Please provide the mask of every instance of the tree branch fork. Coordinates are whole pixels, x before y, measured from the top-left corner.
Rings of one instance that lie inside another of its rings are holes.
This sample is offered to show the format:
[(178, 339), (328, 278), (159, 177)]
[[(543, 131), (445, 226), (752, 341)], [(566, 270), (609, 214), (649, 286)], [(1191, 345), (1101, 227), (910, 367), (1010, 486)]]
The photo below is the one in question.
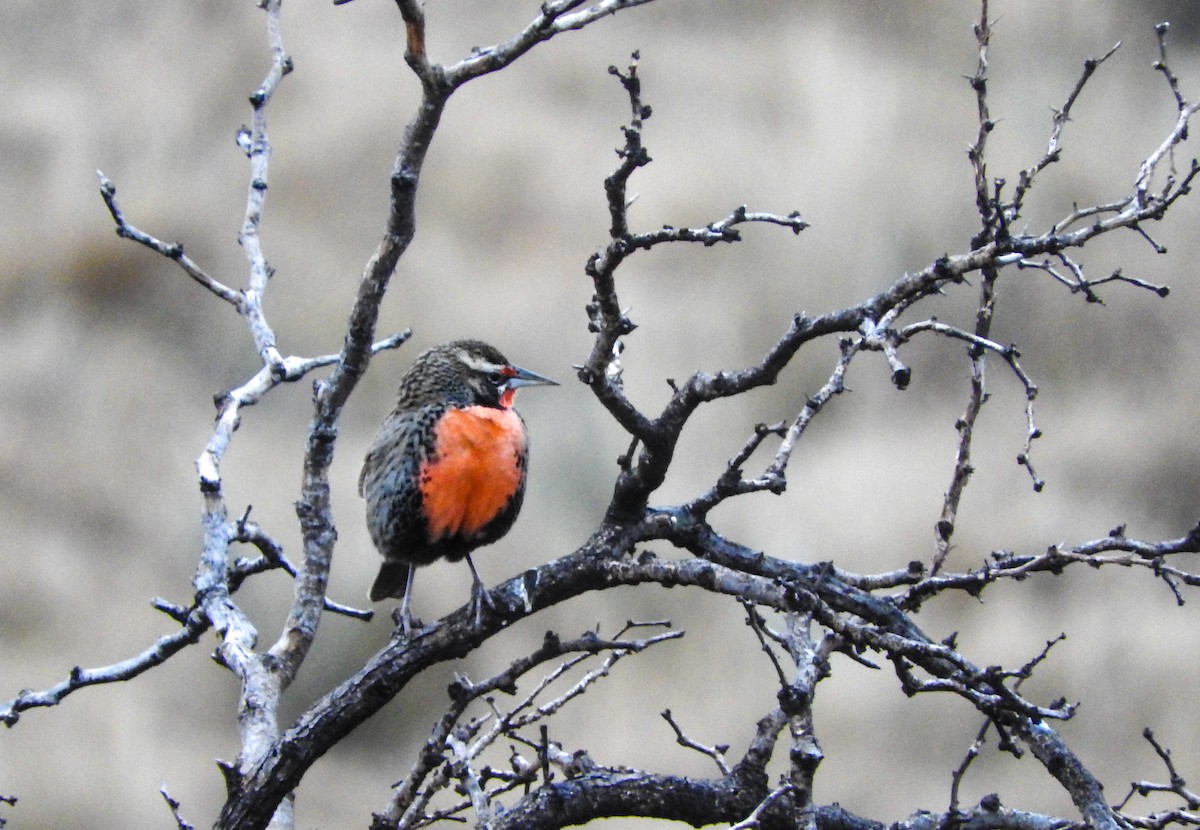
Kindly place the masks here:
[[(1172, 563), (1173, 556), (1200, 551), (1200, 524), (1178, 539), (1150, 543), (1128, 538), (1121, 527), (1104, 538), (1029, 555), (998, 551), (976, 570), (943, 572), (963, 486), (970, 480), (970, 427), (986, 399), (984, 367), (989, 356), (1000, 358), (1026, 390), (1028, 437), (1019, 459), (1040, 489), (1030, 458), (1037, 384), (1020, 366), (1018, 348), (990, 337), (996, 282), (1008, 268), (1038, 269), (1092, 302), (1103, 283), (1121, 282), (1166, 296), (1167, 289), (1119, 272), (1092, 281), (1069, 253), (1104, 234), (1131, 229), (1164, 253), (1143, 229), (1189, 193), (1200, 164), (1176, 173), (1173, 160), (1199, 105), (1188, 103), (1166, 61), (1165, 26), (1158, 29), (1161, 71), (1177, 104), (1177, 120), (1138, 168), (1129, 196), (1073, 211), (1039, 234), (1011, 232), (1040, 173), (1060, 161), (1062, 132), (1089, 78), (1115, 51), (1085, 62), (1083, 75), (1053, 119), (1046, 154), (1021, 172), (1011, 194), (987, 172), (987, 136), (996, 127), (987, 105), (988, 48), (992, 32), (986, 0), (976, 30), (980, 58), (971, 83), (978, 103), (979, 133), (969, 151), (981, 226), (966, 253), (947, 254), (855, 305), (815, 316), (797, 312), (759, 363), (736, 370), (697, 372), (677, 385), (660, 413), (649, 416), (624, 394), (622, 358), (637, 326), (619, 302), (617, 271), (630, 257), (668, 243), (739, 243), (745, 225), (780, 226), (798, 234), (809, 226), (796, 211), (779, 215), (739, 206), (706, 226), (631, 230), (627, 183), (650, 160), (642, 135), (652, 109), (642, 102), (636, 54), (626, 70), (611, 69), (630, 101), (618, 167), (605, 182), (610, 237), (584, 267), (595, 292), (586, 312), (594, 341), (578, 375), (633, 442), (621, 460), (605, 521), (579, 550), (505, 581), (491, 591), (492, 611), (477, 620), (463, 608), (405, 638), (399, 635), (286, 729), (278, 724), (277, 703), (304, 659), (325, 610), (366, 619), (370, 615), (326, 598), (335, 534), (328, 483), (338, 416), (374, 353), (403, 345), (409, 332), (375, 339), (378, 305), (415, 230), (415, 198), (423, 162), (449, 97), (470, 80), (504, 68), (543, 41), (651, 0), (550, 0), (516, 36), (446, 67), (429, 60), (422, 7), (414, 0), (396, 0), (406, 31), (406, 61), (422, 85), (423, 100), (407, 126), (392, 171), (392, 199), (380, 244), (363, 271), (341, 352), (313, 358), (281, 355), (261, 304), (272, 273), (257, 233), (268, 190), (270, 152), (266, 121), (271, 98), (293, 64), (282, 44), (279, 0), (263, 0), (272, 61), (252, 99), (253, 123), (237, 135), (252, 167), (240, 240), (248, 260), (248, 287), (237, 291), (206, 273), (177, 243), (166, 243), (127, 222), (112, 182), (100, 173), (100, 192), (119, 234), (177, 263), (192, 280), (236, 310), (248, 327), (262, 367), (240, 386), (217, 396), (214, 432), (197, 462), (205, 536), (191, 606), (153, 603), (180, 626), (135, 657), (104, 668), (72, 670), (66, 680), (42, 692), (25, 690), (0, 707), (0, 719), (11, 727), (30, 708), (54, 705), (79, 688), (133, 678), (214, 630), (220, 639), (217, 658), (240, 679), (242, 746), (237, 763), (223, 765), (230, 795), (216, 827), (290, 827), (292, 796), (309, 766), (424, 671), (470, 651), (510, 625), (556, 603), (617, 585), (682, 586), (737, 598), (747, 607), (747, 622), (780, 678), (780, 706), (761, 717), (746, 755), (730, 766), (721, 749), (692, 740), (666, 715), (681, 743), (714, 759), (719, 776), (703, 780), (599, 766), (584, 754), (567, 752), (545, 737), (545, 719), (605, 676), (619, 658), (671, 643), (681, 631), (646, 637), (548, 636), (542, 648), (482, 683), (456, 682), (450, 705), (415, 766), (374, 819), (376, 827), (423, 827), (433, 791), (455, 784), (467, 798), (440, 818), (473, 811), (480, 826), (533, 828), (632, 812), (690, 821), (879, 830), (879, 823), (814, 803), (811, 782), (821, 756), (811, 717), (812, 696), (834, 657), (872, 668), (887, 660), (906, 694), (950, 693), (977, 709), (1013, 750), (1021, 741), (1070, 794), (1086, 822), (1096, 828), (1187, 824), (1197, 804), (1164, 753), (1174, 791), (1187, 808), (1156, 819), (1120, 815), (1102, 800), (1099, 784), (1048, 723), (1073, 715), (1065, 700), (1042, 705), (1019, 694), (1020, 683), (1045, 654), (1016, 671), (977, 665), (919, 628), (913, 616), (925, 600), (950, 590), (978, 595), (993, 582), (1062, 572), (1074, 565), (1141, 567), (1166, 583), (1179, 603), (1200, 577)], [(900, 350), (923, 333), (967, 343), (973, 382), (931, 565), (917, 555), (905, 570), (862, 575), (749, 549), (715, 531), (706, 518), (717, 504), (754, 492), (784, 492), (790, 456), (812, 421), (842, 391), (849, 366), (861, 354), (882, 353), (900, 391), (913, 380)], [(305, 544), (300, 563), (292, 565), (272, 537), (244, 514), (233, 520), (223, 495), (220, 465), (243, 413), (281, 383), (294, 382), (329, 367), (329, 376), (317, 380), (298, 513)], [(702, 405), (773, 383), (805, 345), (830, 335), (840, 341), (827, 381), (786, 420), (757, 425), (712, 486), (680, 506), (650, 506), (689, 419)], [(259, 652), (257, 630), (232, 597), (246, 577), (281, 568), (294, 577), (294, 603), (277, 641)], [(468, 708), (496, 690), (513, 695), (526, 674), (547, 662), (598, 659), (605, 661), (570, 690), (535, 708), (549, 681), (534, 686), (511, 711), (463, 721)], [(935, 824), (1058, 830), (1066, 821), (1010, 810), (989, 796), (974, 809), (917, 815), (893, 826), (918, 830)], [(973, 329), (930, 319), (902, 324), (901, 317), (920, 302), (967, 283), (978, 272), (980, 296)], [(478, 769), (480, 753), (503, 737), (521, 741), (538, 755), (504, 772)], [(791, 743), (788, 774), (774, 787), (765, 772), (785, 728)], [(690, 552), (690, 559), (669, 559), (644, 546), (665, 543)], [(492, 800), (519, 787), (527, 792), (502, 812)], [(757, 609), (770, 609), (786, 626), (775, 632)], [(252, 545), (258, 555), (235, 560), (236, 544)], [(763, 453), (770, 457), (755, 475), (743, 469)], [(523, 737), (530, 725), (542, 725), (542, 739)], [(186, 823), (163, 791), (180, 827)]]

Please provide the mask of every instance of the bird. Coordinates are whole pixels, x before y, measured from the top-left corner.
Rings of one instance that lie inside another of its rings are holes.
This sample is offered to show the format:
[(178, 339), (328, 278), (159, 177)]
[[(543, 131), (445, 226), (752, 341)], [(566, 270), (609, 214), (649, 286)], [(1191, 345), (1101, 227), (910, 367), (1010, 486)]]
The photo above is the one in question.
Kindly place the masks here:
[(555, 381), (512, 364), (499, 350), (479, 340), (461, 339), (426, 349), (400, 379), (395, 408), (383, 421), (365, 457), (357, 488), (366, 503), (366, 523), (373, 543), (384, 560), (368, 595), (372, 602), (399, 597), (398, 623), (408, 637), (413, 625), (411, 611), (412, 589), (416, 569), (442, 558), (454, 563), (465, 558), (473, 576), (472, 603), (477, 624), (489, 599), (470, 554), (474, 549), (496, 542), (510, 530), (521, 508), (526, 482), (528, 442), (525, 424), (512, 405), (519, 387), (558, 385)]

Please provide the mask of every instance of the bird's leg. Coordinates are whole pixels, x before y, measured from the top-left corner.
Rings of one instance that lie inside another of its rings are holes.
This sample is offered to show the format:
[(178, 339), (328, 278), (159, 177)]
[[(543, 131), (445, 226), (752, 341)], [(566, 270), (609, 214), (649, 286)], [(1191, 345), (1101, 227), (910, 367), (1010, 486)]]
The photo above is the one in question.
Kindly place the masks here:
[(411, 614), (411, 601), (413, 584), (416, 570), (416, 566), (409, 563), (405, 589), (401, 604), (394, 614), (394, 622), (402, 629), (406, 640), (411, 634), (414, 624)]
[(469, 554), (465, 558), (470, 568), (473, 579), (471, 606), (474, 612), (474, 618), (476, 625), (480, 625), (482, 618), (483, 606), (486, 605), (490, 611), (495, 612), (496, 608)]

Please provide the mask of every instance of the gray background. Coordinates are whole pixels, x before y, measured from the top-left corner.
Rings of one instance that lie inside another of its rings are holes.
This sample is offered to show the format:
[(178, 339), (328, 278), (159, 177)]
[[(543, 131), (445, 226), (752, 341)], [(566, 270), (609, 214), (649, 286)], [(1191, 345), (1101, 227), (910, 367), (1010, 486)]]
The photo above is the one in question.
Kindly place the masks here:
[[(814, 226), (797, 238), (781, 228), (747, 227), (743, 244), (707, 250), (682, 246), (634, 257), (620, 273), (621, 298), (641, 327), (628, 339), (627, 380), (632, 398), (651, 413), (667, 399), (666, 378), (756, 362), (799, 309), (815, 313), (859, 301), (944, 253), (964, 252), (975, 226), (967, 145), (975, 136), (973, 2), (658, 2), (540, 46), (507, 71), (475, 81), (452, 100), (424, 171), (417, 235), (384, 305), (380, 335), (412, 326), (413, 344), (376, 360), (345, 414), (332, 481), (340, 535), (330, 589), (335, 599), (360, 604), (376, 566), (354, 487), (360, 458), (415, 350), (461, 335), (480, 336), (564, 387), (521, 395), (535, 450), (526, 509), (511, 535), (476, 559), (491, 584), (575, 548), (601, 517), (625, 438), (572, 375), (587, 351), (585, 259), (607, 238), (601, 179), (613, 169), (628, 102), (607, 68), (641, 49), (651, 166), (634, 177), (636, 227), (708, 224), (739, 204), (784, 213), (798, 208)], [(242, 321), (166, 261), (117, 238), (95, 187), (97, 167), (113, 179), (131, 222), (185, 247), (213, 276), (240, 287), (247, 267), (237, 243), (248, 170), (233, 138), (267, 65), (263, 15), (249, 2), (54, 4), (9, 0), (0, 16), (0, 528), (0, 697), (58, 682), (72, 665), (104, 665), (137, 652), (172, 624), (147, 605), (152, 595), (186, 603), (198, 553), (200, 504), (193, 465), (210, 431), (212, 395), (241, 382), (258, 367)], [(1103, 239), (1079, 255), (1093, 278), (1114, 270), (1172, 286), (1169, 300), (1125, 286), (1104, 287), (1105, 307), (1086, 304), (1041, 273), (1005, 271), (994, 337), (1018, 343), (1041, 391), (1035, 463), (1049, 485), (1037, 495), (1013, 459), (1024, 441), (1023, 391), (996, 361), (951, 567), (974, 567), (997, 547), (1028, 552), (1102, 536), (1121, 521), (1140, 539), (1181, 536), (1198, 518), (1196, 204), (1188, 201), (1150, 231), (1172, 253), (1159, 258), (1133, 232)], [(297, 65), (271, 106), (274, 153), (263, 239), (276, 273), (265, 306), (285, 355), (335, 352), (360, 271), (381, 232), (392, 156), (417, 94), (393, 3), (362, 0), (285, 4), (284, 39)], [(315, 766), (300, 788), (298, 827), (362, 826), (406, 769), (412, 746), (439, 714), (453, 667), (482, 678), (551, 627), (569, 636), (596, 625), (612, 633), (628, 618), (669, 619), (689, 631), (683, 641), (630, 661), (552, 727), (552, 736), (604, 763), (713, 775), (710, 762), (677, 746), (657, 712), (669, 706), (694, 739), (744, 748), (754, 720), (773, 704), (772, 674), (734, 603), (687, 591), (646, 588), (586, 596), (491, 641), (467, 664), (435, 670)], [(1148, 724), (1174, 749), (1183, 774), (1200, 777), (1196, 605), (1182, 607), (1146, 572), (1077, 570), (932, 603), (920, 621), (936, 638), (957, 630), (967, 657), (1018, 666), (1064, 629), (1071, 634), (1027, 691), (1086, 702), (1064, 733), (1118, 799), (1131, 779), (1165, 777), (1139, 731)], [(890, 386), (882, 356), (863, 355), (793, 457), (787, 495), (750, 497), (713, 513), (718, 529), (776, 555), (877, 572), (930, 556), (969, 372), (961, 345), (927, 337), (905, 348), (915, 381), (903, 394)], [(1194, 3), (1012, 0), (993, 4), (991, 176), (1015, 177), (1043, 152), (1051, 120), (1087, 58), (1125, 44), (1088, 87), (1065, 134), (1063, 161), (1039, 180), (1025, 216), (1033, 233), (1079, 204), (1118, 198), (1174, 120), (1173, 101), (1157, 72), (1153, 23), (1172, 18), (1172, 62), (1187, 95), (1200, 96)], [(212, 639), (132, 683), (87, 690), (0, 733), (0, 792), (22, 800), (0, 811), (16, 827), (170, 827), (157, 789), (165, 782), (188, 818), (203, 827), (223, 799), (214, 759), (237, 755), (234, 678), (208, 660)], [(818, 736), (826, 752), (815, 796), (886, 821), (946, 805), (949, 779), (980, 719), (952, 698), (904, 699), (889, 671), (871, 672), (840, 659), (818, 693)], [(294, 554), (299, 540), (293, 510), (310, 399), (308, 382), (278, 389), (245, 416), (223, 469), (231, 510), (253, 503), (253, 516)], [(692, 423), (658, 503), (687, 499), (708, 486), (756, 422), (789, 418), (830, 371), (834, 345), (809, 346), (775, 387), (706, 409)], [(508, 36), (531, 19), (533, 4), (435, 0), (427, 8), (430, 57), (447, 62)], [(386, 614), (367, 625), (330, 616), (284, 708), (291, 718), (387, 640)], [(986, 751), (963, 788), (968, 803), (994, 790), (1011, 806), (1073, 813), (1039, 766)], [(467, 599), (468, 570), (438, 564), (417, 579), (416, 613), (443, 614)], [(239, 594), (267, 642), (276, 636), (291, 585), (270, 574)], [(973, 287), (912, 313), (970, 326)]]

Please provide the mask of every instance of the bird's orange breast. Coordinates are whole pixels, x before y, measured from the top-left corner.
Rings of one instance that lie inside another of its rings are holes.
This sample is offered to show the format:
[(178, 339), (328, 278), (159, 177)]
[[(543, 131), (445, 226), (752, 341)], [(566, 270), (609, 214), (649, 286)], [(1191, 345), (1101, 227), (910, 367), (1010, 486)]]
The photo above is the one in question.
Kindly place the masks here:
[(499, 515), (521, 489), (525, 473), (526, 437), (524, 424), (513, 410), (474, 406), (448, 410), (436, 424), (433, 453), (421, 466), (420, 487), (429, 539), (434, 542), (458, 536), (467, 539), (477, 534)]

